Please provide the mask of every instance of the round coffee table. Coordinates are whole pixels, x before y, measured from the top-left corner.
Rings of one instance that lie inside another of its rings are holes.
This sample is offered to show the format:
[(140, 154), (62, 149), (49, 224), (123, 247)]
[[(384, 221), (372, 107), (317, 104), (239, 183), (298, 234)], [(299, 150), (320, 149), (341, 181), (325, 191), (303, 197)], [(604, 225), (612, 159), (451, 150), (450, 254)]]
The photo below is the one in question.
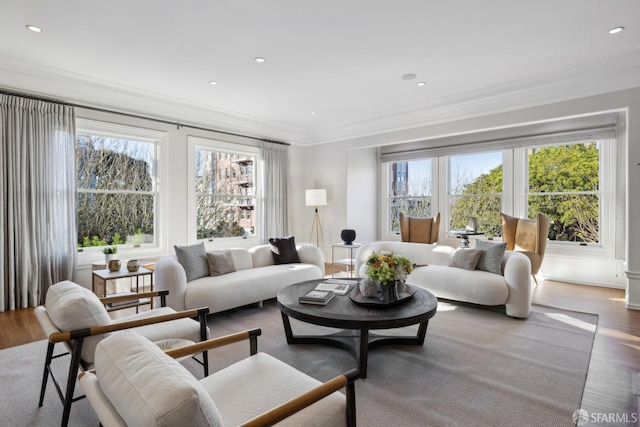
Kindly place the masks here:
[[(286, 336), (288, 344), (320, 344), (334, 346), (350, 352), (355, 358), (362, 378), (366, 378), (368, 350), (385, 345), (423, 345), (429, 319), (435, 315), (437, 308), (437, 299), (432, 293), (420, 288), (415, 288), (416, 292), (410, 299), (397, 305), (379, 308), (359, 305), (353, 302), (348, 295), (337, 295), (324, 306), (298, 303), (298, 298), (313, 289), (323, 279), (318, 279), (295, 284), (282, 289), (277, 296), (278, 305), (281, 311)], [(308, 323), (341, 329), (343, 330), (333, 334), (316, 336), (310, 335), (293, 335), (289, 317)], [(370, 334), (369, 330), (398, 328), (416, 324), (420, 324), (416, 336), (394, 336)], [(351, 292), (356, 291), (355, 287)]]

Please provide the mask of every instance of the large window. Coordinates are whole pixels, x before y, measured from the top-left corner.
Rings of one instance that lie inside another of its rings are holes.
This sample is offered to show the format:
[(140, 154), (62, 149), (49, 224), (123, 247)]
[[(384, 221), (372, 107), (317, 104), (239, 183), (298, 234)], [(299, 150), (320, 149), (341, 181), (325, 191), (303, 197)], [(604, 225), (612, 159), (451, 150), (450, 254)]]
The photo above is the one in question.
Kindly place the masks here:
[(115, 132), (107, 126), (94, 123), (81, 121), (86, 128), (78, 128), (76, 144), (77, 196), (77, 213), (78, 247), (87, 248), (109, 245), (128, 245), (135, 247), (152, 244), (157, 244), (156, 233), (157, 210), (156, 167), (158, 140), (153, 138), (144, 138), (142, 133), (132, 130), (130, 135), (124, 135), (122, 127)]
[[(397, 217), (399, 211), (415, 216), (428, 217), (439, 211), (443, 216), (444, 231), (464, 228), (470, 216), (476, 217), (481, 231), (488, 237), (501, 236), (500, 211), (519, 217), (534, 218), (539, 211), (550, 218), (549, 241), (562, 243), (566, 249), (569, 243), (603, 249), (610, 253), (612, 246), (615, 214), (613, 206), (615, 169), (615, 139), (600, 139), (532, 146), (470, 154), (444, 155), (434, 159), (388, 162), (388, 198), (389, 228), (390, 234), (398, 234)], [(439, 173), (430, 174), (432, 164), (439, 165)], [(434, 198), (431, 194), (441, 194)]]
[(390, 176), (388, 201), (389, 205), (389, 232), (397, 234), (400, 232), (399, 227), (399, 213), (403, 213), (410, 216), (419, 217), (430, 217), (432, 212), (432, 188), (433, 182), (432, 159), (403, 162), (397, 162), (390, 164)]
[(197, 143), (193, 143), (194, 165), (194, 188), (196, 211), (196, 239), (205, 239), (252, 236), (256, 234), (257, 214), (256, 209), (257, 173), (256, 169), (258, 157), (255, 152), (242, 150), (242, 146), (234, 147), (228, 144), (215, 144), (215, 142), (197, 139)]
[(531, 148), (527, 150), (528, 181), (527, 186), (527, 209), (529, 217), (533, 218), (539, 212), (546, 214), (550, 219), (551, 224), (548, 238), (551, 240), (590, 243), (600, 243), (600, 143), (593, 141), (579, 143)]
[(485, 153), (455, 156), (449, 157), (448, 178), (448, 191), (449, 229), (464, 229), (469, 217), (476, 217), (478, 221), (478, 227), (489, 236), (500, 235), (500, 213), (502, 209), (503, 177), (502, 152)]

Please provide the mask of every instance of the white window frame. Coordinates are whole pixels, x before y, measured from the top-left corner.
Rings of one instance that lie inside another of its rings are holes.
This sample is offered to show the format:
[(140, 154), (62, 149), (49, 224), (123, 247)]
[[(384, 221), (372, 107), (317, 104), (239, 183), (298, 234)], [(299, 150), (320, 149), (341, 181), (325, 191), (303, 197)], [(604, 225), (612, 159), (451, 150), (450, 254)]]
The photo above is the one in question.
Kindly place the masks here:
[[(546, 253), (554, 255), (575, 256), (586, 256), (598, 258), (615, 258), (615, 236), (616, 164), (618, 145), (617, 139), (594, 139), (601, 144), (599, 165), (600, 171), (600, 242), (596, 243), (583, 244), (576, 242), (568, 242), (548, 241)], [(503, 180), (502, 211), (516, 217), (527, 217), (527, 149), (534, 147), (542, 147), (546, 144), (538, 144), (525, 147), (503, 150)], [(447, 234), (449, 221), (448, 188), (449, 170), (449, 157), (453, 156), (444, 155), (432, 159), (433, 186), (432, 205), (433, 212), (441, 212), (440, 242), (444, 244), (456, 245), (457, 239)], [(389, 193), (391, 162), (382, 165), (383, 178), (381, 188), (381, 198), (384, 202), (381, 218), (383, 222), (381, 226), (382, 238), (388, 240), (399, 240), (399, 235), (393, 234), (388, 229), (390, 208), (389, 203)], [(474, 154), (473, 149), (467, 154)], [(581, 143), (577, 141), (570, 143)]]
[[(194, 136), (188, 136), (188, 209), (189, 214), (188, 223), (188, 240), (190, 244), (201, 242), (210, 242), (214, 243), (223, 241), (226, 248), (230, 242), (241, 240), (249, 241), (251, 245), (258, 245), (262, 240), (263, 231), (262, 174), (262, 160), (260, 148), (200, 137)], [(254, 165), (255, 185), (255, 224), (257, 231), (254, 235), (216, 238), (197, 239), (197, 198), (195, 190), (196, 175), (195, 174), (195, 152), (199, 149), (211, 151), (225, 152), (231, 154), (246, 155), (255, 157), (257, 163)]]
[[(154, 166), (155, 174), (153, 185), (155, 196), (154, 225), (155, 243), (136, 245), (130, 244), (118, 245), (118, 252), (119, 258), (138, 258), (159, 256), (166, 253), (167, 237), (167, 228), (165, 219), (167, 192), (167, 170), (165, 163), (168, 147), (168, 132), (81, 118), (76, 118), (76, 134), (96, 135), (135, 141), (146, 142), (155, 144)], [(97, 261), (104, 261), (104, 255), (101, 247), (92, 247), (88, 248), (79, 248), (78, 253), (78, 262), (80, 266), (87, 265)]]
[[(615, 247), (615, 220), (616, 144), (616, 139), (596, 139), (600, 143), (599, 162), (599, 213), (600, 219), (599, 223), (600, 241), (596, 243), (585, 243), (556, 241), (548, 240), (546, 253), (550, 254), (583, 256), (587, 255), (595, 257), (614, 257)], [(536, 145), (514, 149), (514, 157), (522, 161), (520, 167), (515, 168), (514, 181), (515, 188), (522, 191), (514, 191), (513, 216), (526, 217), (528, 210), (527, 200), (528, 190), (528, 176), (527, 151), (531, 148), (537, 148), (547, 146), (577, 144), (582, 143), (579, 141), (563, 144)], [(581, 142), (590, 142), (594, 139)]]

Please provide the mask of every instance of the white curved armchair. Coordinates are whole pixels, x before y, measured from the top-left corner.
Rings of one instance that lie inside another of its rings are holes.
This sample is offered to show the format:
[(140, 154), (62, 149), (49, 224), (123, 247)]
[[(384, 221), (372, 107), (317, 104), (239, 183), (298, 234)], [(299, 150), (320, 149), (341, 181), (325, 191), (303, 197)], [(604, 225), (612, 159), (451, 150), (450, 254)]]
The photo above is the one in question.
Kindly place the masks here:
[[(119, 427), (135, 425), (156, 426), (194, 425), (207, 426), (270, 426), (283, 420), (286, 426), (356, 426), (354, 381), (360, 376), (356, 368), (323, 384), (270, 355), (257, 352), (257, 338), (261, 333), (259, 328), (210, 340), (164, 353), (148, 340), (129, 330), (104, 339), (96, 348), (96, 370), (82, 373), (79, 380), (102, 425), (106, 427)], [(187, 369), (172, 358), (222, 346), (243, 340), (250, 340), (250, 356), (198, 381)], [(346, 396), (338, 391), (346, 386)]]

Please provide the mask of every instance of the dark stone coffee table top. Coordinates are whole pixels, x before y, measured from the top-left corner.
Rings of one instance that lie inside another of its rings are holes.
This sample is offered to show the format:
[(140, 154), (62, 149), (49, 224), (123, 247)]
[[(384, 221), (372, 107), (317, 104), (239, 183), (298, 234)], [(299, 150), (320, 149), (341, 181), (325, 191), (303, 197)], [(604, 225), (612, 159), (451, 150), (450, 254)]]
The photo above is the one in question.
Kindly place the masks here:
[[(373, 308), (356, 304), (346, 295), (337, 295), (324, 306), (298, 303), (298, 298), (313, 289), (323, 279), (318, 279), (291, 285), (281, 290), (277, 295), (278, 305), (283, 313), (299, 320), (314, 324), (345, 329), (382, 329), (402, 327), (424, 322), (435, 315), (437, 307), (437, 300), (435, 296), (426, 290), (415, 287), (416, 293), (409, 299), (397, 305), (379, 308)], [(350, 291), (355, 292), (355, 288)]]

